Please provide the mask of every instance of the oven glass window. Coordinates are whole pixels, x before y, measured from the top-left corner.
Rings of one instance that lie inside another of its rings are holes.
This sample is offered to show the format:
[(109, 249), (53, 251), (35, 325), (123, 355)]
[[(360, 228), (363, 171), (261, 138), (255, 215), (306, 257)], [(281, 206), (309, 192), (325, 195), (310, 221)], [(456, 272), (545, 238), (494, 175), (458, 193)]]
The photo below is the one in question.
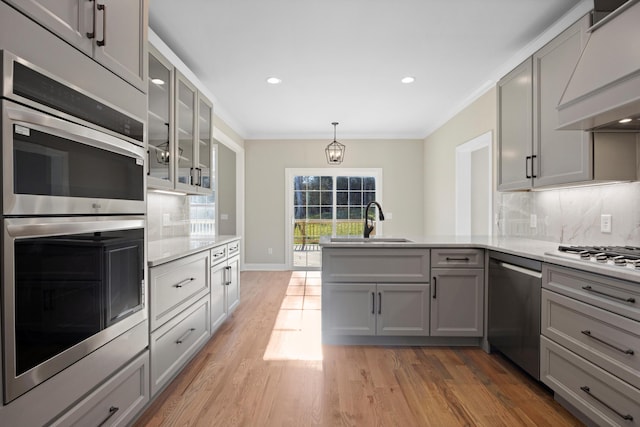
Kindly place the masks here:
[(16, 240), (15, 245), (15, 338), (16, 376), (21, 374), (79, 343), (111, 325), (142, 309), (143, 251), (143, 229), (92, 233)]
[(133, 158), (15, 124), (14, 129), (14, 193), (19, 194), (114, 199), (133, 200), (144, 200), (143, 165), (138, 163)]

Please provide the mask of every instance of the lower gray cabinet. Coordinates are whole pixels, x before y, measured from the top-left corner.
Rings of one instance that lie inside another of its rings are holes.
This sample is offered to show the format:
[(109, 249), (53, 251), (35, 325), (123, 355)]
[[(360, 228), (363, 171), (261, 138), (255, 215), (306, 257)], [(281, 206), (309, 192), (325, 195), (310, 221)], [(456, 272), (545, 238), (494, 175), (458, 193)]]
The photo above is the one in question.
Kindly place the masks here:
[(450, 268), (452, 269), (432, 268), (431, 311), (430, 332), (431, 336), (438, 336), (479, 337), (483, 335), (483, 321), (484, 281), (484, 269)]
[[(211, 257), (213, 264), (210, 271), (211, 289), (211, 331), (214, 332), (238, 306), (240, 301), (240, 270), (239, 241), (211, 249)], [(231, 256), (227, 259), (227, 254)]]
[(208, 294), (152, 333), (150, 339), (151, 363), (151, 394), (154, 395), (181, 370), (183, 366), (208, 340), (210, 336), (210, 299)]
[(125, 426), (129, 424), (149, 401), (150, 397), (149, 390), (149, 352), (145, 351), (73, 408), (51, 424), (53, 426)]
[(429, 336), (429, 284), (414, 284), (408, 283), (394, 284), (335, 283), (325, 285), (323, 289), (323, 332), (328, 335), (343, 335), (366, 336), (378, 335), (393, 336)]

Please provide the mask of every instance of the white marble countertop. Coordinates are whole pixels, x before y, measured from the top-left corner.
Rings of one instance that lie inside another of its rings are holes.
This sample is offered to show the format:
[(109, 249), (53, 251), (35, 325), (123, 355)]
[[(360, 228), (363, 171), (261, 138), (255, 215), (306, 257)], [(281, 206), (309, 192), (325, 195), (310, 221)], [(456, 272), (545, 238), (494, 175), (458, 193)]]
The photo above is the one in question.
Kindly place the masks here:
[[(640, 270), (635, 270), (631, 268), (615, 266), (564, 258), (557, 249), (559, 244), (554, 242), (512, 237), (483, 236), (406, 236), (407, 242), (392, 242), (376, 241), (376, 237), (371, 238), (371, 242), (361, 242), (356, 238), (352, 241), (331, 242), (329, 237), (321, 237), (320, 246), (325, 247), (344, 247), (357, 248), (370, 247), (399, 248), (403, 247), (414, 248), (418, 247), (427, 248), (453, 248), (457, 247), (464, 248), (480, 248), (497, 251), (537, 260), (544, 262), (582, 270), (621, 279), (640, 283)], [(381, 238), (392, 238), (396, 236), (381, 236)]]
[(155, 266), (186, 256), (212, 248), (216, 246), (240, 239), (240, 236), (228, 235), (221, 236), (199, 237), (191, 237), (187, 236), (161, 239), (148, 242), (148, 249), (147, 260), (150, 267)]

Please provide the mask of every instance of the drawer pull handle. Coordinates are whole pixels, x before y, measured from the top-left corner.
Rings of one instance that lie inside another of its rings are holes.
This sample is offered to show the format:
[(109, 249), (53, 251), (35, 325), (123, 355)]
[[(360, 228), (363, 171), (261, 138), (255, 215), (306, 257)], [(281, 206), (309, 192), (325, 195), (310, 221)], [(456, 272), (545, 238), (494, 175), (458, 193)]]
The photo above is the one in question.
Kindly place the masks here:
[(176, 339), (176, 344), (182, 344), (195, 330), (195, 328), (192, 328), (188, 329), (177, 341)]
[(433, 278), (433, 299), (436, 299), (437, 289), (437, 283), (435, 275)]
[(219, 257), (224, 256), (225, 253), (223, 249), (222, 251), (216, 253), (212, 256), (215, 258)]
[(630, 355), (634, 355), (634, 350), (630, 349), (623, 349), (594, 336), (590, 333), (592, 332), (588, 330), (582, 330), (581, 333), (597, 341), (618, 351), (625, 354)]
[(629, 414), (624, 415), (616, 410), (596, 396), (592, 393), (591, 392), (589, 387), (587, 386), (583, 386), (579, 388), (595, 400), (600, 403), (607, 408), (626, 421), (633, 421), (633, 416)]
[(446, 261), (466, 261), (466, 262), (470, 261), (470, 258), (466, 257), (446, 257)]
[(631, 297), (625, 298), (612, 295), (593, 289), (591, 286), (587, 285), (582, 287), (583, 290), (610, 298), (629, 303), (634, 303), (634, 305), (636, 301), (635, 298)]
[(186, 285), (195, 280), (195, 278), (188, 278), (179, 283), (173, 286), (176, 288), (181, 288)]
[(119, 408), (117, 407), (111, 406), (109, 409), (109, 415), (97, 426), (100, 427), (106, 424), (110, 418), (111, 419), (119, 410)]

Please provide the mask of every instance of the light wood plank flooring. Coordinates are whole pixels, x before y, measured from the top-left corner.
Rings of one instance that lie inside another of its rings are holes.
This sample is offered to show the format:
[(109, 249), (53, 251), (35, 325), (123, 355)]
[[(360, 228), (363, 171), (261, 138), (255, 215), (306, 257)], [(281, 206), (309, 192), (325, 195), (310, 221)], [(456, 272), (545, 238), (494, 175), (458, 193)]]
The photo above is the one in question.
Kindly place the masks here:
[(555, 402), (548, 390), (528, 377), (499, 355), (489, 355), (477, 348), (440, 348), (341, 346), (323, 346), (320, 342), (320, 273), (288, 272), (242, 272), (242, 297), (240, 306), (202, 350), (137, 421), (136, 426), (489, 426), (577, 426), (581, 423)]

